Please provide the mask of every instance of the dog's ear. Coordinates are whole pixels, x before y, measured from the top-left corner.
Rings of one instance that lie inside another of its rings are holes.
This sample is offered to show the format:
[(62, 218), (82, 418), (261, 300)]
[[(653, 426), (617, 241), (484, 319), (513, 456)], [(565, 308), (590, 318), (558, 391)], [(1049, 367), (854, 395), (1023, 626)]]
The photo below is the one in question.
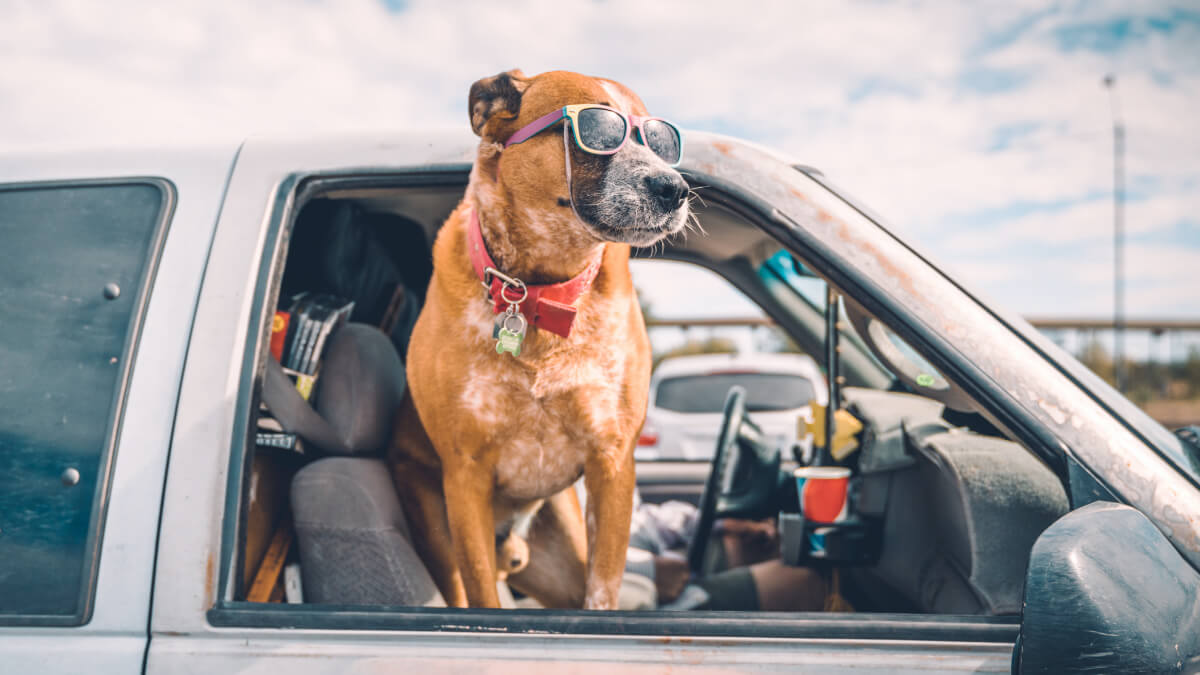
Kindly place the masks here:
[(483, 138), (496, 140), (496, 132), (503, 122), (515, 119), (519, 113), (522, 95), (531, 82), (518, 68), (494, 76), (481, 79), (471, 86), (469, 94), (469, 114), (472, 128), (476, 134)]

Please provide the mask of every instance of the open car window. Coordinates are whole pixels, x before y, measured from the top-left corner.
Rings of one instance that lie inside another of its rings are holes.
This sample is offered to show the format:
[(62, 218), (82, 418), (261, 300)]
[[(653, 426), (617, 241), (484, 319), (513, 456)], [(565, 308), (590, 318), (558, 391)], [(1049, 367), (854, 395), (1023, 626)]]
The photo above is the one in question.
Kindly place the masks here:
[[(825, 382), (812, 352), (796, 343), (749, 294), (718, 273), (699, 264), (666, 258), (637, 258), (630, 263), (651, 342), (654, 369), (651, 379), (646, 422), (634, 456), (640, 461), (707, 461), (711, 458), (726, 395), (733, 385), (746, 389), (751, 411), (776, 413), (771, 434), (787, 447), (796, 440), (794, 417), (806, 415), (811, 402), (824, 400)], [(757, 288), (758, 278), (747, 279)]]
[[(817, 419), (811, 404), (826, 405), (828, 389), (823, 312), (824, 281), (807, 276), (785, 295), (765, 266), (779, 260), (780, 244), (759, 231), (751, 240), (753, 255), (721, 257), (720, 248), (703, 251), (704, 267), (683, 260), (686, 248), (665, 251), (661, 259), (633, 260), (635, 283), (653, 288), (641, 296), (652, 336), (659, 330), (654, 403), (663, 414), (720, 416), (727, 392), (734, 384), (754, 393), (747, 400), (748, 416), (764, 430), (758, 442), (790, 468), (802, 454), (797, 446), (812, 446), (813, 438), (800, 432)], [(311, 429), (297, 431), (264, 388), (246, 461), (253, 486), (239, 504), (240, 547), (235, 554), (238, 577), (232, 608), (301, 606), (310, 625), (341, 626), (340, 607), (375, 608), (378, 626), (420, 624), (420, 617), (387, 619), (403, 606), (437, 606), (436, 593), (396, 601), (396, 586), (430, 583), (413, 546), (413, 531), (387, 530), (390, 543), (367, 539), (361, 524), (319, 520), (334, 515), (351, 515), (378, 490), (396, 500), (379, 447), (348, 445), (334, 452)], [(290, 250), (280, 251), (272, 262), (278, 273), (263, 276), (280, 280), (265, 304), (276, 314), (262, 340), (268, 375), (294, 393), (292, 403), (326, 417), (337, 414), (338, 362), (328, 349), (356, 330), (386, 335), (382, 343), (402, 362), (405, 332), (419, 309), (430, 270), (418, 247), (427, 247), (461, 194), (461, 186), (406, 186), (403, 180), (361, 188), (331, 180), (336, 189), (314, 192), (282, 221), (293, 229)], [(893, 576), (857, 578), (847, 567), (845, 596), (859, 613), (899, 612), (932, 617), (940, 613), (1002, 618), (998, 625), (1012, 625), (1015, 605), (1011, 593), (1000, 600), (980, 598), (971, 578), (951, 571), (962, 568), (962, 561), (941, 560), (938, 564), (961, 591), (959, 604), (923, 604), (917, 580)], [(906, 394), (889, 392), (895, 381), (848, 323), (842, 327), (846, 347), (842, 385), (868, 435), (903, 439)], [(336, 229), (357, 231), (358, 241), (374, 252), (366, 257), (377, 279), (386, 279), (387, 292), (337, 300), (339, 289), (316, 276), (329, 234)], [(669, 462), (644, 463), (639, 480), (649, 505), (657, 507), (670, 498), (697, 503), (710, 462), (702, 459), (677, 469)], [(409, 547), (402, 566), (380, 574), (346, 573), (346, 565), (398, 541)], [(795, 512), (800, 508), (793, 481), (771, 480), (770, 511), (755, 517), (774, 521), (780, 509)], [(670, 371), (687, 358), (743, 359), (761, 353), (777, 359), (751, 368), (742, 362), (707, 364), (698, 372)], [(715, 207), (705, 223), (719, 237), (754, 225)], [(900, 537), (913, 523), (887, 522), (887, 504), (868, 505), (882, 535)], [(1024, 451), (1006, 439), (976, 435), (965, 446), (986, 446), (1001, 454)], [(924, 422), (938, 422), (941, 408), (934, 402), (913, 412)], [(323, 478), (338, 489), (322, 494), (313, 467), (335, 467)], [(678, 346), (707, 341), (710, 348), (666, 354)], [(536, 608), (515, 591), (507, 607)], [(700, 429), (686, 419), (678, 426), (695, 441)], [(920, 505), (900, 505), (891, 514), (922, 513)], [(919, 560), (891, 561), (891, 569), (911, 569)], [(735, 570), (738, 561), (726, 556), (717, 569)], [(694, 443), (711, 456), (714, 437)], [(236, 614), (216, 613), (213, 620), (237, 623)], [(653, 603), (639, 609), (667, 620)], [(543, 610), (546, 621), (558, 622), (559, 610)], [(1018, 551), (1009, 570), (1016, 570), (1025, 560)], [(665, 437), (668, 425), (658, 418), (658, 434)], [(604, 617), (597, 617), (592, 629), (603, 632)], [(703, 283), (679, 270), (698, 271)], [(695, 304), (666, 299), (673, 293)], [(729, 318), (743, 322), (741, 326), (720, 324)], [(304, 346), (306, 330), (317, 344)], [(1002, 506), (988, 512), (1004, 519)], [(968, 556), (980, 549), (967, 541)], [(366, 488), (366, 501), (353, 495)], [(699, 604), (688, 613), (707, 611)]]
[[(289, 447), (258, 444), (253, 426), (235, 430), (234, 464), (247, 467), (246, 477), (231, 484), (231, 514), (222, 551), (241, 578), (223, 587), (208, 620), (218, 626), (292, 627), (324, 630), (335, 639), (388, 639), (361, 630), (474, 631), (657, 635), (959, 640), (1012, 644), (1019, 618), (1019, 584), (1037, 526), (1068, 507), (1058, 468), (1039, 461), (1048, 446), (1029, 430), (1037, 427), (988, 400), (1004, 428), (951, 422), (939, 400), (913, 391), (869, 349), (857, 349), (855, 339), (867, 343), (851, 322), (850, 302), (858, 302), (913, 350), (887, 338), (901, 353), (920, 355), (947, 380), (963, 380), (962, 351), (932, 351), (938, 340), (906, 323), (898, 309), (884, 305), (875, 287), (855, 283), (864, 275), (787, 229), (789, 223), (736, 189), (708, 189), (700, 219), (709, 236), (695, 236), (654, 252), (652, 264), (698, 264), (712, 271), (762, 312), (759, 320), (780, 330), (826, 381), (817, 394), (836, 381), (844, 397), (833, 404), (863, 425), (841, 461), (860, 463), (860, 475), (888, 485), (886, 498), (878, 490), (857, 491), (875, 499), (859, 506), (859, 512), (875, 519), (886, 542), (879, 551), (904, 554), (888, 563), (822, 564), (837, 568), (851, 611), (824, 613), (746, 611), (721, 615), (697, 607), (678, 614), (651, 605), (631, 614), (580, 614), (572, 610), (533, 609), (522, 603), (509, 612), (480, 612), (439, 607), (418, 600), (392, 601), (378, 583), (401, 575), (345, 573), (354, 557), (379, 548), (354, 538), (314, 546), (308, 534), (329, 523), (314, 523), (311, 515), (351, 514), (349, 492), (341, 488), (321, 498), (296, 497), (296, 480), (319, 464), (380, 461), (380, 454), (336, 456), (310, 446), (298, 455)], [(466, 171), (454, 181), (425, 175), (420, 183), (395, 174), (319, 176), (301, 192), (277, 195), (279, 228), (299, 227), (308, 207), (320, 200), (356, 210), (369, 221), (414, 221), (428, 243), (462, 194)], [(764, 262), (785, 248), (848, 294), (844, 296), (843, 358), (839, 372), (828, 372), (821, 293), (786, 290), (778, 279), (762, 273)], [(270, 350), (272, 313), (293, 308), (296, 263), (283, 248), (267, 255), (260, 276), (263, 313), (250, 321), (264, 330), (250, 336), (260, 351), (247, 359), (246, 373), (262, 368)], [(713, 461), (640, 463), (640, 486), (665, 485), (682, 501), (699, 496), (678, 486), (703, 486)], [(798, 509), (795, 481), (775, 473), (773, 500), (756, 511)], [(748, 412), (761, 433), (738, 443), (756, 449), (777, 447), (765, 420), (773, 411)], [(319, 409), (328, 402), (330, 362), (325, 362), (305, 405)], [(736, 487), (762, 465), (734, 461), (728, 485)], [(332, 585), (321, 581), (313, 551), (341, 570)], [(1036, 492), (1038, 519), (1011, 516), (1029, 511), (1011, 498)], [(248, 390), (250, 426), (263, 420), (259, 389)], [(350, 580), (372, 595), (370, 599), (337, 600)], [(1030, 524), (1016, 543), (1000, 536), (1013, 521)], [(301, 578), (301, 602), (288, 603), (288, 578)], [(969, 456), (995, 462), (987, 471), (955, 463)], [(791, 209), (801, 235), (821, 226)], [(397, 568), (420, 577), (421, 560), (415, 554)], [(389, 526), (383, 529), (412, 544), (414, 533)], [(273, 499), (274, 506), (255, 516), (255, 500)], [(300, 370), (288, 367), (291, 388), (298, 391)], [(953, 289), (932, 283), (930, 291), (941, 299)], [(262, 576), (267, 560), (280, 569), (276, 577)], [(954, 478), (987, 476), (986, 486)], [(255, 476), (254, 464), (280, 464)], [(794, 415), (788, 426), (797, 432), (801, 415)], [(797, 456), (777, 455), (783, 468)], [(361, 487), (365, 479), (335, 484)], [(800, 190), (819, 189), (797, 180)], [(245, 430), (246, 447), (235, 447)], [(988, 491), (1005, 499), (987, 501)], [(416, 268), (396, 263), (399, 272)], [(945, 503), (963, 510), (948, 513)], [(898, 253), (901, 264), (915, 264)]]
[[(841, 358), (869, 358), (877, 368), (897, 380), (888, 389), (897, 388), (934, 399), (960, 412), (974, 413), (977, 408), (963, 391), (952, 383), (928, 360), (884, 323), (869, 315), (853, 300), (839, 300), (837, 307), (840, 352)], [(782, 282), (782, 286), (815, 313), (824, 316), (827, 311), (826, 283), (817, 277), (797, 258), (785, 249), (781, 249), (763, 262), (759, 273), (766, 278)]]

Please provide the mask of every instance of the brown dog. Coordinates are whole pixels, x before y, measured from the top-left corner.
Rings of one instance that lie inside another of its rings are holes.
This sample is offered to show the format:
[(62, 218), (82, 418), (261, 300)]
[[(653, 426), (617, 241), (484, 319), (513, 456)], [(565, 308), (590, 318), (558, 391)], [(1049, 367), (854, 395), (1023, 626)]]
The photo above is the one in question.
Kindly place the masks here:
[[(528, 562), (508, 582), (548, 607), (614, 608), (623, 571), (635, 484), (633, 450), (645, 416), (650, 368), (650, 348), (629, 271), (630, 245), (646, 246), (685, 227), (687, 186), (679, 174), (634, 137), (612, 156), (585, 153), (556, 126), (508, 148), (503, 143), (529, 123), (568, 104), (601, 103), (628, 114), (647, 115), (642, 101), (622, 84), (566, 72), (552, 72), (529, 78), (517, 70), (475, 82), (468, 97), (472, 128), (482, 138), (464, 199), (440, 230), (433, 249), (434, 270), (425, 305), (413, 331), (407, 358), (409, 396), (399, 413), (390, 464), (420, 552), (450, 606), (498, 607), (496, 576), (513, 562), (494, 559), (514, 535), (528, 543)], [(528, 321), (524, 341), (502, 353), (500, 330), (516, 333), (522, 319), (498, 313), (512, 303)], [(583, 474), (588, 495), (586, 519), (571, 485)]]

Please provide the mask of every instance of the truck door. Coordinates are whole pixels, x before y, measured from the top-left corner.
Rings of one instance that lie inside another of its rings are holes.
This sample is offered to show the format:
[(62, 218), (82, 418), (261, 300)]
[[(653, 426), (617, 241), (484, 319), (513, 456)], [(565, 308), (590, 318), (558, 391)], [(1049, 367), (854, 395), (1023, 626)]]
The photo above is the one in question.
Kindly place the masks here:
[(5, 158), (0, 164), (0, 408), (0, 665), (0, 671), (18, 673), (141, 672), (144, 664), (157, 528), (174, 406), (195, 296), (232, 151), (191, 158), (188, 172), (151, 158), (57, 157), (51, 160)]

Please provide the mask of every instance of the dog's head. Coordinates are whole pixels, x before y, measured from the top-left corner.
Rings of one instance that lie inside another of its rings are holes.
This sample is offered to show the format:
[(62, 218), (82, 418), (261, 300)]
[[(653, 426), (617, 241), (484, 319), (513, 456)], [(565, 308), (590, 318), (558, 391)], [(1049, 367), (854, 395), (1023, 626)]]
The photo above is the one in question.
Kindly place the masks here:
[[(518, 69), (476, 81), (469, 91), (469, 111), (472, 128), (482, 139), (479, 163), (484, 176), (500, 184), (500, 192), (517, 212), (557, 212), (569, 216), (573, 207), (579, 218), (567, 218), (568, 227), (581, 227), (597, 240), (647, 246), (683, 228), (688, 218), (687, 184), (675, 169), (637, 140), (636, 133), (612, 156), (586, 153), (571, 139), (564, 150), (563, 121), (519, 144), (503, 147), (508, 138), (531, 122), (566, 105), (599, 103), (633, 115), (647, 116), (646, 107), (637, 95), (616, 81), (557, 71), (526, 78)], [(570, 161), (568, 186), (566, 161)]]

